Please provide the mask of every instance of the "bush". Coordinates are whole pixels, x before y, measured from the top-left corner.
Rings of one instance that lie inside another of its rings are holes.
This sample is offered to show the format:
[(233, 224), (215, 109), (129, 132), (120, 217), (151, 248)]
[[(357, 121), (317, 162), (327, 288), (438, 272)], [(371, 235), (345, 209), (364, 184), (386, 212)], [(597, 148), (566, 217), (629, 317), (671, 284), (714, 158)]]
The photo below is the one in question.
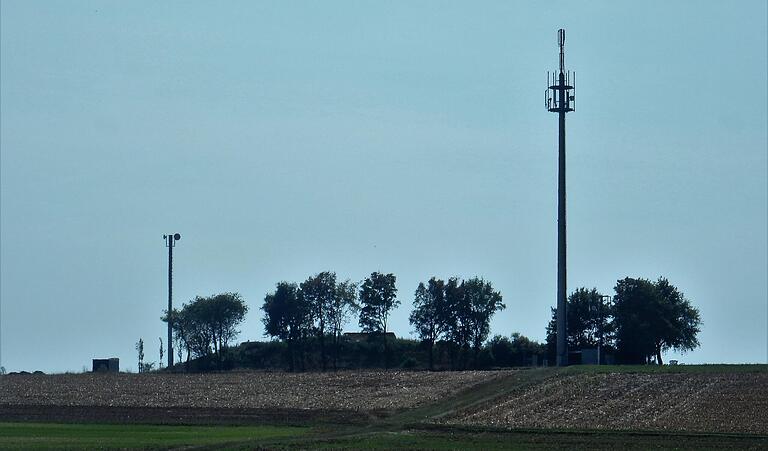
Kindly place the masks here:
[(506, 337), (499, 335), (495, 335), (490, 341), (487, 346), (490, 350), (495, 366), (504, 367), (512, 366), (514, 351), (512, 342)]
[(481, 369), (486, 369), (490, 368), (494, 366), (494, 360), (491, 351), (487, 347), (483, 347), (478, 354), (476, 368)]
[(415, 368), (419, 365), (418, 364), (417, 360), (411, 357), (407, 357), (401, 362), (400, 367), (404, 369), (411, 369)]

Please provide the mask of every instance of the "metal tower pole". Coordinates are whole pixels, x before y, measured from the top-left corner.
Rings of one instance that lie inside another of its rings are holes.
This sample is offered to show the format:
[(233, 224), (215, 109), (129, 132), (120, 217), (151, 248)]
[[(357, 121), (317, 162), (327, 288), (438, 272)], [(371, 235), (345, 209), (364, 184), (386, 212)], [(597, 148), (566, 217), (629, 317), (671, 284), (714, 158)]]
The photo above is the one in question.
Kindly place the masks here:
[[(567, 281), (566, 272), (566, 159), (565, 126), (565, 112), (562, 108), (558, 113), (559, 118), (558, 175), (558, 260), (557, 283), (557, 366), (564, 366), (568, 365), (568, 358), (566, 320)], [(561, 70), (559, 74), (559, 87), (561, 99), (565, 94), (565, 87), (564, 76), (561, 65)]]
[(170, 244), (168, 247), (169, 251), (168, 258), (168, 326), (167, 334), (168, 358), (168, 363), (167, 365), (169, 369), (173, 366), (173, 354), (172, 337), (173, 319), (172, 296), (172, 275), (173, 253), (173, 236), (169, 236), (168, 240)]
[(175, 242), (181, 239), (181, 235), (178, 233), (163, 236), (166, 241), (166, 246), (169, 250), (168, 257), (168, 301), (167, 320), (168, 324), (167, 339), (167, 348), (168, 356), (167, 365), (169, 369), (173, 366), (174, 359), (173, 352), (173, 343), (172, 339), (173, 321), (172, 292), (172, 279), (173, 257), (173, 249), (175, 246)]
[(566, 255), (566, 141), (565, 114), (574, 110), (575, 98), (572, 93), (575, 89), (570, 83), (572, 74), (565, 70), (564, 53), (565, 31), (561, 28), (558, 32), (558, 44), (560, 49), (559, 60), (559, 71), (550, 79), (548, 75), (548, 86), (545, 97), (545, 104), (548, 111), (558, 113), (559, 126), (558, 135), (558, 251), (557, 286), (557, 302), (556, 319), (557, 341), (556, 362), (557, 366), (564, 366), (568, 364), (567, 334), (567, 286)]

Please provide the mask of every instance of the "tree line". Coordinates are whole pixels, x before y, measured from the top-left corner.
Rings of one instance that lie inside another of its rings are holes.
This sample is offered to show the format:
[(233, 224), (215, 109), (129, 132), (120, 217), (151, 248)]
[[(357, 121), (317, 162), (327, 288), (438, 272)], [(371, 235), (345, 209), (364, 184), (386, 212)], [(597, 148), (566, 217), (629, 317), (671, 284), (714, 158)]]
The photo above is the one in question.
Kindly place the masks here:
[[(601, 294), (595, 289), (579, 288), (568, 297), (566, 319), (568, 349), (578, 349), (602, 347), (607, 353), (615, 355), (617, 363), (634, 364), (652, 363), (663, 364), (662, 353), (671, 350), (685, 352), (693, 350), (700, 345), (697, 337), (702, 325), (700, 313), (678, 288), (662, 277), (655, 281), (641, 278), (626, 278), (617, 281), (612, 297)], [(556, 311), (553, 307), (551, 319), (546, 330), (547, 355), (554, 361), (557, 340)]]
[[(179, 363), (186, 352), (186, 365), (193, 359), (208, 362), (208, 368), (242, 365), (260, 367), (254, 356), (270, 361), (269, 367), (284, 365), (291, 371), (361, 366), (411, 366), (447, 369), (485, 368), (491, 366), (535, 365), (547, 360), (554, 363), (556, 340), (555, 309), (546, 330), (546, 342), (542, 344), (514, 332), (510, 337), (497, 335), (489, 340), (490, 322), (495, 313), (505, 309), (501, 293), (494, 289), (491, 282), (476, 276), (465, 280), (455, 277), (445, 280), (435, 277), (420, 283), (415, 290), (409, 320), (418, 341), (396, 340), (389, 331), (388, 322), (392, 311), (400, 305), (395, 274), (374, 272), (357, 284), (349, 280), (339, 281), (335, 272), (325, 271), (309, 277), (301, 283), (281, 281), (265, 297), (261, 307), (265, 336), (272, 338), (274, 345), (248, 343), (246, 354), (231, 353), (229, 346), (239, 333), (237, 329), (249, 310), (239, 293), (224, 293), (195, 299), (172, 311), (174, 340)], [(697, 348), (701, 321), (699, 312), (682, 293), (665, 278), (653, 280), (625, 278), (617, 282), (612, 297), (601, 294), (596, 289), (578, 288), (567, 299), (567, 342), (570, 350), (598, 347), (621, 363), (662, 363), (661, 353), (672, 349), (684, 352)], [(355, 319), (362, 332), (352, 342), (343, 335), (344, 328)], [(143, 362), (143, 341), (139, 350), (140, 368), (152, 368)], [(167, 311), (162, 319), (168, 321)]]
[(494, 290), (491, 283), (477, 277), (462, 281), (455, 277), (449, 278), (447, 282), (433, 277), (426, 284), (420, 283), (416, 289), (412, 311), (409, 318), (410, 324), (414, 327), (418, 337), (427, 347), (429, 354), (428, 368), (433, 369), (435, 342), (444, 341), (453, 345), (454, 353), (459, 355), (462, 368), (466, 368), (468, 356), (471, 352), (474, 365), (477, 366), (479, 353), (490, 332), (490, 320), (496, 312), (507, 308), (502, 302), (502, 295)]
[[(290, 370), (305, 369), (305, 356), (307, 339), (312, 336), (317, 337), (320, 349), (322, 370), (327, 369), (327, 346), (326, 339), (330, 337), (333, 350), (333, 365), (336, 369), (338, 362), (338, 347), (344, 325), (361, 309), (358, 303), (357, 285), (349, 280), (338, 283), (334, 272), (321, 272), (299, 284), (282, 281), (276, 284), (276, 291), (266, 294), (262, 308), (264, 313), (263, 322), (266, 335), (282, 340), (288, 345)], [(395, 305), (395, 276), (375, 273), (364, 284), (366, 306), (364, 308), (366, 320), (373, 321), (373, 317), (383, 317), (382, 330), (386, 333), (386, 317)]]
[[(337, 368), (341, 336), (344, 325), (356, 316), (361, 330), (368, 335), (368, 340), (382, 343), (382, 366), (388, 367), (392, 359), (389, 347), (388, 320), (392, 311), (399, 306), (395, 275), (376, 272), (365, 278), (359, 286), (349, 281), (337, 283), (335, 272), (322, 272), (301, 283), (279, 282), (274, 292), (267, 294), (262, 309), (264, 313), (263, 323), (267, 335), (287, 342), (291, 369), (303, 368), (308, 338), (312, 337), (319, 344), (321, 369), (325, 370), (328, 366), (326, 338), (331, 340), (333, 368)], [(430, 279), (426, 284), (420, 283), (415, 293), (414, 308), (409, 319), (419, 338), (429, 350), (429, 368), (433, 368), (433, 351), (436, 341), (443, 339), (454, 344), (462, 359), (462, 367), (466, 367), (467, 355), (472, 351), (476, 363), (480, 347), (488, 337), (491, 316), (505, 307), (500, 293), (494, 290), (490, 282), (475, 277), (468, 280), (450, 278), (447, 283), (437, 278)]]

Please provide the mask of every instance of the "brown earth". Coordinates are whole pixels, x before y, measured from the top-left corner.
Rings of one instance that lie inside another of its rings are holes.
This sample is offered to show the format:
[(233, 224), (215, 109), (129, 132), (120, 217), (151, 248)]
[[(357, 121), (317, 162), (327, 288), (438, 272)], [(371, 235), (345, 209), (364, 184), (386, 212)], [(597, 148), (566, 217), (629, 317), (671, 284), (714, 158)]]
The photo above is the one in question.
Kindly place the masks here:
[(318, 373), (240, 372), (197, 374), (95, 374), (91, 373), (51, 375), (19, 374), (0, 376), (0, 421), (22, 420), (130, 422), (175, 423), (300, 423), (304, 421), (351, 423), (365, 423), (400, 410), (432, 403), (471, 386), (496, 379), (504, 372), (449, 372), (357, 371), (353, 372)]
[(81, 406), (25, 405), (0, 405), (0, 422), (87, 423), (126, 424), (195, 425), (265, 425), (305, 426), (309, 424), (357, 425), (364, 426), (381, 419), (392, 413), (384, 411), (367, 411), (304, 409), (236, 408), (176, 407), (127, 407)]
[(520, 428), (674, 431), (679, 432), (708, 432), (768, 434), (768, 371), (737, 373), (618, 373), (558, 375), (529, 386), (511, 390), (502, 396), (447, 416), (435, 421), (442, 424)]
[(486, 429), (534, 429), (650, 431), (680, 433), (742, 433), (768, 435), (768, 373), (763, 366), (759, 371), (707, 371), (690, 368), (682, 372), (658, 372), (641, 369), (637, 372), (603, 372), (580, 368), (473, 372), (440, 372), (366, 371), (327, 373), (238, 372), (209, 374), (134, 374), (12, 375), (0, 376), (0, 421), (60, 421), (75, 422), (197, 424), (306, 424), (313, 423), (361, 425), (380, 424), (418, 424), (432, 423), (437, 427), (462, 427)]

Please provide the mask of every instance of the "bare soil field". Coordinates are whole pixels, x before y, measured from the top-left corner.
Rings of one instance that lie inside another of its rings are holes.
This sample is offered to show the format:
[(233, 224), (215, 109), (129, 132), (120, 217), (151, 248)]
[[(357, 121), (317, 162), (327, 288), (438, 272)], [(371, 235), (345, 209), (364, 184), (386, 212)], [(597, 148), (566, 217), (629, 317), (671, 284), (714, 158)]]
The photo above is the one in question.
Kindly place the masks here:
[(680, 368), (620, 367), (581, 367), (520, 370), (451, 372), (369, 371), (314, 373), (245, 372), (197, 374), (134, 374), (14, 375), (0, 376), (0, 421), (68, 422), (87, 423), (342, 425), (383, 431), (422, 426), (470, 431), (523, 431), (540, 430), (593, 431), (597, 432), (632, 431), (666, 434), (744, 434), (768, 439), (768, 366), (728, 367), (704, 366)]
[(504, 395), (469, 407), (435, 420), (439, 424), (519, 429), (635, 430), (648, 431), (768, 434), (768, 371), (735, 373), (635, 373), (557, 374), (536, 383), (509, 390)]
[(359, 371), (361, 372), (311, 373), (242, 372), (198, 374), (72, 374), (50, 375), (20, 374), (0, 376), (0, 420), (15, 420), (58, 421), (64, 418), (84, 421), (186, 423), (247, 423), (262, 422), (293, 423), (317, 419), (346, 423), (367, 422), (392, 412), (428, 404), (480, 383), (492, 381), (506, 372), (447, 372)]

